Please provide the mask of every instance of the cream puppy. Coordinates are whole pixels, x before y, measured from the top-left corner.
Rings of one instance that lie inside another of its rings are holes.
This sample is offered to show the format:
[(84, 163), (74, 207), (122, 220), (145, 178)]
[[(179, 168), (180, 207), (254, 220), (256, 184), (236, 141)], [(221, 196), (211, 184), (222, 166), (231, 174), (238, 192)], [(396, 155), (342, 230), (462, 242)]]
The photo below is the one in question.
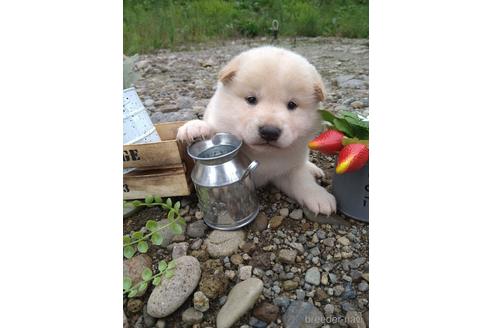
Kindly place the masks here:
[(318, 72), (305, 58), (293, 52), (280, 48), (266, 46), (245, 51), (234, 58), (220, 71), (217, 89), (205, 111), (203, 120), (193, 120), (188, 122), (178, 130), (177, 139), (190, 142), (199, 137), (206, 138), (217, 132), (230, 132), (243, 140), (243, 150), (248, 157), (259, 162), (259, 166), (253, 174), (253, 179), (258, 187), (270, 182), (301, 205), (316, 213), (329, 214), (336, 211), (336, 202), (334, 197), (323, 188), (317, 184), (315, 178), (323, 176), (323, 171), (308, 160), (309, 151), (306, 145), (320, 129), (320, 117), (317, 111), (319, 104), (325, 97), (324, 85)]

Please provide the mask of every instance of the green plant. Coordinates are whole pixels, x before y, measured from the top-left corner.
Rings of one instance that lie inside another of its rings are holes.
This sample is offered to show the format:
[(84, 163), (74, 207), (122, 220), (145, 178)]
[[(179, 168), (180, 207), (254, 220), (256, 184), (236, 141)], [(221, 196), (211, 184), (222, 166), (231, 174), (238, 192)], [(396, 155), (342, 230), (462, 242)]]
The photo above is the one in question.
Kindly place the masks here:
[(173, 233), (178, 235), (183, 232), (182, 226), (186, 223), (179, 213), (180, 205), (179, 201), (173, 204), (171, 199), (167, 198), (166, 202), (163, 202), (162, 198), (158, 196), (147, 196), (144, 201), (137, 200), (130, 202), (124, 202), (124, 206), (130, 204), (137, 207), (142, 206), (150, 207), (155, 206), (159, 206), (168, 211), (167, 215), (168, 223), (166, 224), (160, 224), (154, 220), (148, 220), (145, 225), (149, 233), (145, 234), (141, 231), (134, 231), (128, 235), (123, 236), (123, 254), (125, 258), (132, 258), (138, 250), (141, 253), (146, 253), (149, 248), (148, 240), (150, 239), (151, 243), (155, 245), (161, 245), (163, 241), (163, 237), (160, 231), (168, 227)]
[(150, 268), (145, 267), (143, 271), (141, 276), (143, 280), (137, 284), (133, 285), (132, 279), (128, 277), (124, 277), (123, 282), (123, 293), (128, 295), (129, 298), (132, 298), (144, 293), (148, 287), (150, 282), (155, 286), (159, 285), (163, 276), (168, 279), (172, 277), (174, 273), (176, 265), (175, 261), (173, 260), (167, 263), (163, 260), (158, 263), (158, 273), (154, 274)]

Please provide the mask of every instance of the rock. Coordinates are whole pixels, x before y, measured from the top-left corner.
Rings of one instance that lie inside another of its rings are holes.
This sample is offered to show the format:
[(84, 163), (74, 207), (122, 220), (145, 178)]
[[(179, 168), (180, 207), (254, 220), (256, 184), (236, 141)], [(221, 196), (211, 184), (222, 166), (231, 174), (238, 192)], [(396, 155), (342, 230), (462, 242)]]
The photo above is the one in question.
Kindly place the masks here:
[(289, 209), (287, 208), (281, 208), (279, 212), (282, 217), (287, 217), (289, 214)]
[(245, 280), (251, 278), (252, 274), (252, 266), (241, 266), (239, 270), (239, 279), (241, 280)]
[(302, 219), (303, 215), (303, 210), (301, 209), (295, 209), (297, 210), (293, 210), (289, 215), (290, 218), (295, 220), (299, 220)]
[(203, 241), (202, 239), (198, 239), (196, 240), (192, 243), (190, 247), (192, 250), (196, 250), (200, 249), (201, 245), (202, 245)]
[[(139, 283), (143, 280), (141, 276), (143, 271), (146, 267), (151, 269), (152, 265), (152, 260), (148, 255), (144, 254), (139, 255), (135, 256), (130, 259), (123, 261), (123, 273), (124, 277), (129, 277), (132, 281), (132, 285), (135, 285)], [(139, 292), (136, 296), (144, 295), (145, 291)]]
[(245, 236), (243, 230), (230, 231), (226, 231), (214, 230), (205, 241), (205, 243), (208, 252), (212, 257), (229, 256), (233, 253), (238, 249), (240, 244), (244, 241)]
[(364, 257), (360, 257), (351, 261), (350, 264), (349, 264), (352, 269), (356, 269), (360, 267), (360, 266), (366, 262), (366, 258)]
[(160, 319), (158, 320), (157, 321), (155, 327), (156, 328), (165, 328), (166, 324), (165, 326), (165, 320), (161, 319)]
[(187, 308), (182, 314), (182, 321), (186, 324), (191, 324), (200, 323), (203, 319), (203, 313), (193, 308)]
[(194, 308), (199, 311), (202, 312), (206, 312), (209, 308), (209, 300), (206, 295), (202, 292), (200, 291), (198, 291), (194, 293), (193, 300)]
[(123, 217), (124, 219), (129, 217), (137, 213), (141, 210), (142, 210), (143, 206), (135, 206), (128, 202), (123, 207)]
[(300, 243), (298, 243), (294, 242), (290, 244), (291, 247), (295, 249), (300, 253), (304, 253), (304, 246)]
[(249, 323), (252, 327), (257, 328), (265, 328), (267, 327), (267, 323), (254, 317), (251, 317), (249, 321)]
[(347, 237), (343, 236), (337, 239), (338, 244), (339, 243), (343, 245), (343, 246), (347, 246), (350, 245), (350, 241)]
[(200, 249), (198, 250), (194, 250), (191, 252), (191, 256), (196, 257), (200, 262), (204, 262), (208, 260), (209, 259), (209, 255), (208, 254), (205, 250)]
[(151, 120), (154, 124), (166, 122), (182, 121), (186, 121), (196, 119), (197, 117), (195, 113), (186, 111), (181, 111), (177, 112), (167, 112), (169, 113), (156, 112), (151, 115)]
[(273, 253), (268, 252), (266, 253), (257, 253), (253, 254), (250, 264), (255, 267), (257, 267), (266, 270), (270, 268), (271, 266), (271, 254)]
[(136, 313), (142, 311), (143, 305), (143, 304), (142, 300), (134, 298), (131, 298), (127, 303), (127, 310), (132, 313)]
[(182, 242), (174, 245), (172, 253), (172, 258), (175, 259), (180, 258), (178, 257), (186, 256), (186, 255), (189, 245), (187, 242)]
[(321, 276), (321, 281), (320, 279), (321, 284), (326, 285), (328, 285), (329, 281), (328, 278), (328, 274), (324, 273)]
[(243, 262), (243, 257), (239, 254), (235, 254), (231, 256), (231, 259), (230, 259), (233, 264), (238, 265), (242, 264)]
[(297, 254), (296, 250), (284, 249), (283, 249), (279, 251), (278, 258), (281, 263), (291, 264), (295, 263), (295, 259)]
[(359, 282), (358, 289), (362, 292), (364, 292), (368, 290), (369, 288), (369, 284), (368, 286), (367, 282), (363, 281), (360, 284)]
[(339, 285), (337, 285), (333, 288), (335, 296), (340, 296), (344, 291), (345, 290), (343, 286)]
[(160, 284), (154, 288), (148, 300), (147, 308), (148, 314), (154, 317), (159, 318), (165, 317), (171, 314), (183, 304), (196, 287), (200, 279), (201, 271), (199, 262), (196, 258), (189, 256), (184, 256), (176, 259), (176, 267), (174, 276), (168, 279), (162, 279)]
[(246, 242), (241, 245), (240, 244), (240, 249), (244, 251), (245, 253), (250, 254), (257, 248), (253, 242)]
[(364, 106), (363, 102), (359, 101), (355, 101), (351, 103), (352, 108), (357, 109), (363, 108)]
[(310, 284), (318, 286), (320, 283), (320, 272), (318, 268), (316, 267), (312, 267), (306, 271), (305, 277), (305, 281)]
[(328, 294), (321, 288), (317, 288), (315, 291), (314, 300), (317, 301), (323, 301), (328, 298)]
[(147, 309), (147, 305), (144, 305), (143, 310), (143, 320), (146, 327), (153, 327), (155, 326), (157, 319), (153, 317), (148, 314)]
[(273, 303), (281, 308), (282, 312), (285, 312), (288, 307), (290, 303), (290, 301), (287, 297), (283, 296), (282, 297), (278, 297), (273, 300)]
[(154, 100), (150, 99), (146, 99), (144, 102), (144, 106), (146, 107), (150, 107), (154, 105)]
[(357, 295), (353, 288), (351, 283), (346, 283), (344, 287), (344, 291), (342, 295), (341, 294), (342, 299), (352, 299), (356, 298)]
[(280, 310), (278, 306), (271, 304), (272, 303), (263, 302), (258, 306), (254, 309), (253, 313), (255, 317), (259, 319), (268, 323), (275, 321), (278, 316)]
[(283, 216), (274, 216), (269, 222), (268, 227), (274, 229), (278, 228), (282, 223), (284, 218)]
[[(162, 241), (161, 247), (167, 247), (171, 242), (176, 235), (172, 232), (169, 226), (167, 226), (167, 227), (161, 230), (160, 231), (161, 234), (163, 238), (163, 243)], [(169, 222), (166, 218), (158, 222), (158, 227), (160, 228), (163, 226), (168, 224)], [(187, 230), (186, 229), (186, 224), (182, 224), (183, 231)]]
[(178, 98), (176, 102), (178, 108), (181, 109), (189, 109), (193, 107), (194, 99), (188, 96), (182, 96)]
[(330, 304), (326, 304), (324, 308), (324, 313), (325, 311), (326, 316), (330, 316), (334, 313), (335, 309), (334, 305)]
[(369, 273), (363, 273), (362, 276), (362, 278), (368, 282), (369, 282)]
[(209, 299), (214, 299), (224, 294), (229, 284), (228, 279), (224, 273), (223, 268), (220, 263), (220, 260), (209, 260), (204, 263), (203, 268), (203, 272), (202, 277), (200, 281), (199, 290), (203, 292)]
[(201, 211), (196, 211), (195, 214), (195, 218), (199, 220), (203, 219), (204, 215), (205, 214)]
[(363, 317), (361, 313), (356, 311), (347, 311), (345, 318), (345, 322), (349, 327), (354, 328), (366, 328), (366, 325)]
[(282, 317), (282, 321), (285, 328), (316, 328), (321, 326), (325, 322), (324, 319), (325, 319), (321, 311), (316, 308), (313, 304), (307, 302), (299, 301), (293, 301), (290, 305), (285, 313)]
[(264, 212), (260, 212), (255, 219), (251, 227), (252, 230), (254, 231), (258, 231), (260, 232), (266, 229), (268, 224), (268, 218), (265, 214)]
[(188, 225), (186, 232), (186, 233), (189, 237), (196, 238), (200, 238), (204, 236), (205, 236), (205, 232), (207, 229), (209, 227), (205, 224), (203, 220), (199, 220), (192, 223)]
[(123, 328), (129, 328), (129, 324), (126, 316), (124, 312), (123, 313)]
[(250, 309), (251, 309), (262, 292), (263, 288), (263, 282), (257, 278), (250, 278), (234, 286), (229, 293), (226, 302), (217, 315), (217, 328), (229, 328), (244, 314)]
[(291, 280), (287, 280), (283, 282), (283, 289), (286, 291), (288, 291), (296, 289), (298, 286), (299, 285), (297, 281)]

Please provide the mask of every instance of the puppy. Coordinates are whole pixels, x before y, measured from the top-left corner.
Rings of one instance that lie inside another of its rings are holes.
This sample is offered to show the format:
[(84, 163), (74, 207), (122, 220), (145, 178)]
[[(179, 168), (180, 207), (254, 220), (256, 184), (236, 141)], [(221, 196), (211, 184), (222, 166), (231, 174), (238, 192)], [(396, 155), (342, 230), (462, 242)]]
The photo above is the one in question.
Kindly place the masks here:
[(243, 151), (250, 158), (258, 161), (259, 165), (252, 175), (257, 187), (270, 182), (290, 197), (316, 214), (320, 213), (328, 215), (336, 211), (336, 202), (334, 196), (317, 184), (315, 178), (324, 176), (323, 171), (308, 160), (309, 151), (306, 144), (319, 132), (321, 125), (320, 115), (317, 111), (320, 101), (324, 100), (325, 90), (321, 77), (314, 67), (303, 57), (285, 49), (269, 46), (265, 46), (246, 51), (236, 56), (220, 71), (217, 89), (205, 111), (203, 120), (192, 120), (180, 127), (177, 134), (178, 140), (190, 142), (197, 138), (207, 138), (218, 132), (229, 132), (243, 140)]

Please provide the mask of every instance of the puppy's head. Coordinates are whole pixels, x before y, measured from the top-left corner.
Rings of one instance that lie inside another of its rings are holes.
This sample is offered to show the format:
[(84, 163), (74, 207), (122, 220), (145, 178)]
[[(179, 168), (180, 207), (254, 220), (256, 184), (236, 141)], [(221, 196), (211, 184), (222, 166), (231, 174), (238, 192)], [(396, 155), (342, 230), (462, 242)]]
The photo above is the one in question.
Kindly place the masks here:
[(319, 125), (319, 116), (317, 109), (320, 101), (324, 100), (325, 94), (323, 82), (317, 71), (305, 58), (288, 50), (272, 47), (260, 47), (241, 53), (230, 61), (219, 73), (219, 81), (217, 103), (219, 124), (240, 137), (250, 147), (258, 151), (267, 151), (277, 148), (286, 148), (302, 138), (309, 137), (315, 132)]

